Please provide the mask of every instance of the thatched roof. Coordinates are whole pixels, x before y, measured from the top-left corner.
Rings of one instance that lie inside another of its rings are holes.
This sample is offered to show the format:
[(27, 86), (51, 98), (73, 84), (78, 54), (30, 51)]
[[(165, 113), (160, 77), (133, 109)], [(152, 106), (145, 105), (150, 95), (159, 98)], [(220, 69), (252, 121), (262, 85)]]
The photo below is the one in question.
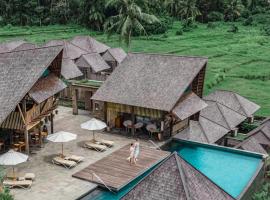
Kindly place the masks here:
[(111, 48), (107, 50), (102, 57), (105, 59), (103, 60), (110, 61), (115, 61), (119, 64), (126, 58), (127, 54), (122, 48)]
[(183, 140), (195, 141), (199, 142), (208, 143), (213, 143), (217, 142), (220, 138), (224, 137), (230, 130), (223, 127), (208, 119), (203, 117), (204, 116), (199, 116), (199, 121), (195, 121), (191, 120), (190, 121), (189, 127), (188, 127), (173, 137), (175, 138)]
[(174, 107), (184, 92), (207, 62), (207, 58), (167, 55), (137, 53), (129, 53), (125, 60), (119, 65), (104, 83), (97, 91), (92, 98), (93, 99), (103, 101), (142, 107), (167, 111), (171, 111)]
[(16, 106), (32, 87), (38, 80), (45, 70), (62, 50), (62, 46), (56, 46), (52, 47), (44, 48), (39, 48), (27, 50), (10, 52), (6, 53), (0, 53), (0, 95), (0, 123), (13, 111)]
[(0, 46), (0, 53), (1, 53), (7, 52), (14, 51), (24, 50), (31, 49), (39, 47), (35, 44), (30, 43), (23, 40), (14, 40), (16, 41), (12, 41), (1, 43)]
[(181, 97), (179, 101), (176, 105), (172, 111), (179, 119), (183, 120), (193, 115), (198, 112), (207, 107), (207, 104), (199, 97), (194, 93), (192, 92), (188, 94)]
[(67, 79), (71, 79), (82, 76), (83, 75), (79, 68), (77, 66), (74, 62), (74, 61), (68, 58), (63, 58), (62, 61), (61, 73), (64, 78)]
[(68, 58), (73, 60), (79, 58), (81, 55), (89, 53), (87, 51), (72, 43), (66, 40), (52, 40), (48, 42), (43, 46), (45, 47), (58, 45), (62, 45), (63, 47), (63, 58)]
[(66, 84), (61, 80), (59, 78), (52, 74), (49, 75), (49, 76), (42, 78), (39, 79), (34, 85), (28, 93), (31, 98), (38, 103), (40, 103), (52, 96), (58, 93), (62, 90), (66, 88)]
[(89, 36), (76, 36), (71, 40), (71, 44), (72, 43), (76, 45), (83, 49), (89, 53), (102, 53), (106, 51), (106, 50), (110, 48), (110, 47), (104, 44)]
[(76, 61), (76, 65), (79, 67), (91, 68), (95, 73), (97, 73), (106, 70), (110, 69), (110, 67), (98, 53), (91, 53), (83, 55)]
[[(263, 121), (261, 125), (255, 129), (251, 131), (247, 134), (248, 137), (242, 142), (235, 146), (235, 148), (239, 148), (242, 149), (256, 152), (261, 153), (265, 153), (265, 151), (262, 146), (266, 146), (270, 147), (270, 118), (267, 118), (267, 119)], [(259, 146), (260, 144), (260, 148)]]
[(264, 149), (254, 137), (252, 137), (245, 142), (239, 147), (237, 148), (245, 150), (259, 153), (264, 154), (268, 155), (267, 154), (266, 150), (264, 150)]
[(210, 100), (205, 100), (205, 97), (204, 99), (208, 106), (204, 109), (201, 111), (200, 115), (216, 123), (225, 128), (230, 130), (234, 130), (236, 127), (238, 125), (246, 119), (246, 116), (242, 115), (228, 107), (224, 105), (214, 101)]
[(247, 117), (251, 117), (260, 107), (260, 106), (240, 95), (236, 93), (231, 91), (222, 90), (218, 90), (204, 97), (205, 100), (210, 100), (215, 101), (228, 107), (238, 113)]
[(171, 200), (180, 200), (184, 199), (189, 200), (189, 199), (196, 200), (231, 200), (235, 199), (219, 187), (208, 178), (175, 153), (173, 153), (153, 170), (151, 173), (144, 178), (130, 191), (121, 199), (124, 200), (143, 200), (141, 199), (154, 200), (164, 199)]

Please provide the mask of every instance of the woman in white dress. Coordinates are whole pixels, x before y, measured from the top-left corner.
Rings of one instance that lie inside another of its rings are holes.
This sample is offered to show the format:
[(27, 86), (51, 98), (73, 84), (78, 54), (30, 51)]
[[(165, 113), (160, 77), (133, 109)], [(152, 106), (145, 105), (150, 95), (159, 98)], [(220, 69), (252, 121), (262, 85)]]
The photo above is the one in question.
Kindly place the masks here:
[(131, 166), (132, 162), (132, 161), (136, 160), (134, 158), (135, 147), (133, 143), (131, 143), (130, 148), (130, 157), (129, 155), (128, 159), (130, 163)]
[(140, 144), (137, 138), (136, 141), (134, 144), (134, 162), (136, 165), (140, 151)]

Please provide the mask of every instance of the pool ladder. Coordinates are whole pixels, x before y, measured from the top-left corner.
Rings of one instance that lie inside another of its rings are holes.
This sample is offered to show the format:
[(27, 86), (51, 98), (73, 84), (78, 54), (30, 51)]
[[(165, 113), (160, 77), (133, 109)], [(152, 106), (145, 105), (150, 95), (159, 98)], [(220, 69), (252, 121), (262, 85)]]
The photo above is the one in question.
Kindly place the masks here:
[(156, 149), (161, 150), (161, 149), (154, 141), (150, 140), (149, 139), (150, 144), (151, 142), (152, 144)]

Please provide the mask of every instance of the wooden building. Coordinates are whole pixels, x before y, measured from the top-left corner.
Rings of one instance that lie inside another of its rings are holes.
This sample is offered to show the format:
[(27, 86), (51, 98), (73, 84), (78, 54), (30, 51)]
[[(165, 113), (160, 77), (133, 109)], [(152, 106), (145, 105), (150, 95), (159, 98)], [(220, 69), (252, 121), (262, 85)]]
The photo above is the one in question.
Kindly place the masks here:
[(199, 57), (178, 56), (170, 55), (149, 54), (137, 53), (129, 53), (124, 60), (97, 91), (92, 98), (95, 101), (94, 106), (98, 106), (98, 109), (94, 107), (95, 114), (103, 117), (110, 128), (119, 128), (123, 127), (124, 121), (132, 121), (128, 128), (134, 133), (137, 122), (146, 126), (150, 124), (154, 124), (156, 128), (155, 132), (160, 132), (164, 135), (175, 133), (188, 126), (190, 119), (198, 120), (198, 115), (200, 111), (208, 105), (201, 99), (203, 92), (203, 88), (206, 65), (207, 65), (207, 58)]
[(60, 79), (61, 73), (61, 67), (63, 50), (63, 46), (55, 46), (51, 47), (46, 47), (15, 51), (0, 53), (0, 94), (0, 122), (1, 144), (17, 150), (21, 150), (25, 149), (28, 154), (29, 152), (29, 142), (31, 141), (32, 133), (36, 136), (35, 130), (40, 124), (44, 117), (50, 116), (52, 133), (53, 131), (53, 112), (57, 105), (57, 94), (66, 87), (65, 83)]

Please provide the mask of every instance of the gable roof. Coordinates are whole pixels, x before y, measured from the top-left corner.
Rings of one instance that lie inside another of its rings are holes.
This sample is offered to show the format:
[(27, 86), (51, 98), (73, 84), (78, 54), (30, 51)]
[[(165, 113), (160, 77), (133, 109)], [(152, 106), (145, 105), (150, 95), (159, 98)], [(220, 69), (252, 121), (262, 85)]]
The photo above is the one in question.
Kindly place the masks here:
[(193, 115), (198, 112), (207, 107), (207, 104), (199, 97), (194, 93), (192, 92), (188, 94), (181, 97), (179, 101), (176, 105), (172, 111), (179, 119), (183, 120)]
[(65, 88), (66, 88), (66, 84), (61, 80), (53, 74), (50, 74), (49, 76), (41, 78), (37, 81), (28, 93), (31, 98), (38, 103), (40, 103), (52, 96), (56, 94)]
[(242, 142), (235, 146), (235, 148), (239, 148), (242, 149), (256, 152), (265, 154), (265, 150), (263, 149), (262, 145), (269, 146), (270, 148), (270, 118), (268, 118), (264, 120), (260, 126), (255, 129), (251, 131), (247, 134), (247, 138)]
[(188, 127), (173, 137), (181, 140), (185, 140), (201, 142), (206, 143), (214, 143), (227, 134), (230, 130), (223, 127), (208, 119), (203, 117), (204, 116), (199, 116), (199, 121), (195, 121), (191, 120), (190, 121), (189, 127)]
[(81, 48), (66, 40), (52, 40), (48, 42), (43, 46), (45, 47), (58, 45), (62, 45), (63, 47), (63, 58), (67, 58), (72, 59), (72, 60), (80, 57), (81, 55), (89, 53), (87, 51)]
[(45, 70), (62, 50), (62, 46), (53, 46), (55, 47), (39, 48), (27, 50), (4, 53), (0, 53), (0, 93), (4, 95), (0, 95), (0, 123), (11, 113), (16, 106), (21, 100), (37, 81)]
[(204, 175), (179, 156), (177, 153), (173, 153), (166, 159), (160, 164), (123, 197), (122, 196), (122, 200), (140, 200), (144, 199), (153, 200), (164, 199), (177, 200), (182, 199), (191, 200), (200, 200), (204, 199), (211, 200), (231, 200), (235, 199), (219, 187)]
[(13, 49), (13, 51), (27, 50), (30, 49), (38, 48), (38, 45), (31, 43), (26, 42)]
[(242, 115), (228, 107), (224, 105), (214, 101), (210, 100), (205, 100), (205, 98), (203, 98), (207, 104), (208, 106), (204, 109), (201, 111), (200, 115), (222, 126), (227, 129), (232, 130), (238, 125), (246, 119), (246, 116)]
[(72, 79), (83, 75), (83, 74), (74, 62), (74, 61), (68, 58), (63, 58), (62, 61), (61, 73), (64, 78), (67, 79)]
[(126, 58), (127, 54), (122, 48), (111, 48), (109, 49), (104, 53), (102, 57), (107, 61), (115, 61), (119, 64)]
[(90, 68), (96, 73), (106, 70), (111, 68), (110, 67), (98, 53), (88, 53), (90, 54), (85, 54), (80, 57), (76, 62), (76, 64), (79, 68), (80, 67)]
[(260, 106), (240, 95), (236, 93), (231, 91), (221, 90), (217, 90), (207, 96), (204, 97), (205, 100), (211, 100), (217, 102), (226, 106), (238, 113), (247, 117), (251, 117), (260, 107)]
[(93, 99), (108, 102), (123, 104), (167, 111), (171, 111), (174, 107), (184, 92), (207, 62), (207, 58), (197, 57), (191, 57), (167, 55), (136, 53), (129, 53), (125, 60), (120, 64), (97, 91), (92, 98)]
[(89, 36), (76, 36), (71, 40), (71, 44), (72, 43), (78, 46), (83, 49), (89, 53), (102, 53), (106, 51), (106, 50), (110, 48), (110, 47), (104, 44)]

